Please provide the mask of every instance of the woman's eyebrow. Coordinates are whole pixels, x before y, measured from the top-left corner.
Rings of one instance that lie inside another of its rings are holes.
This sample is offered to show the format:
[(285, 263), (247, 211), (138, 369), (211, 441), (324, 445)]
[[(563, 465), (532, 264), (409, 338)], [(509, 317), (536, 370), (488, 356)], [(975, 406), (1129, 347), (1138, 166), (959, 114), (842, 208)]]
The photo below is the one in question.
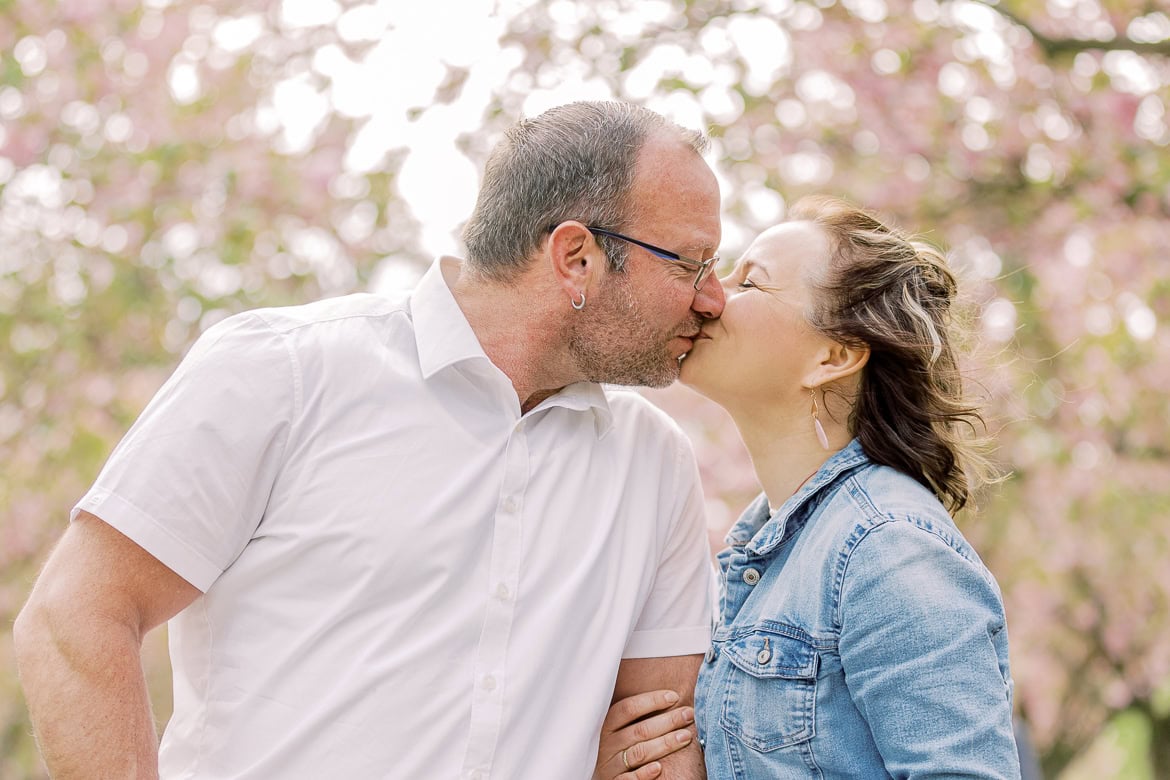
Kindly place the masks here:
[(769, 279), (770, 279), (770, 275), (767, 271), (765, 267), (751, 260), (745, 260), (743, 265), (745, 274), (753, 271)]

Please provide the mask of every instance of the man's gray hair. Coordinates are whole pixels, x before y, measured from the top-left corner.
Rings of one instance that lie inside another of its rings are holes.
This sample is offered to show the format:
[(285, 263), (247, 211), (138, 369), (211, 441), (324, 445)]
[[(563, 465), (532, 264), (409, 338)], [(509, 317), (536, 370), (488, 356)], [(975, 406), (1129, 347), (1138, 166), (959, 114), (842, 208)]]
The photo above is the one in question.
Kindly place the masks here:
[[(480, 275), (503, 282), (520, 273), (552, 229), (566, 219), (605, 229), (620, 230), (632, 217), (638, 205), (629, 202), (638, 153), (650, 138), (660, 133), (674, 133), (700, 155), (706, 150), (707, 140), (703, 133), (682, 128), (659, 114), (636, 104), (612, 101), (586, 101), (559, 106), (511, 127), (489, 156), (474, 212), (462, 231), (469, 265)], [(622, 271), (628, 249), (624, 242), (597, 237), (614, 271)]]

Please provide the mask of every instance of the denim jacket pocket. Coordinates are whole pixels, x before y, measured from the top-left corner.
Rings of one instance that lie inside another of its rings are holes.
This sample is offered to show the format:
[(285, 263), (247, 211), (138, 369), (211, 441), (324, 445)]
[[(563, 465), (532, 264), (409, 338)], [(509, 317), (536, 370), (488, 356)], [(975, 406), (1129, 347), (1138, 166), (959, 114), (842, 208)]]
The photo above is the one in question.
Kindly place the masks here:
[(814, 647), (808, 642), (784, 632), (782, 628), (757, 628), (749, 633), (729, 640), (721, 649), (733, 666), (729, 669), (720, 723), (723, 728), (746, 745), (758, 751), (766, 752), (808, 741), (815, 735), (814, 715), (819, 657)]

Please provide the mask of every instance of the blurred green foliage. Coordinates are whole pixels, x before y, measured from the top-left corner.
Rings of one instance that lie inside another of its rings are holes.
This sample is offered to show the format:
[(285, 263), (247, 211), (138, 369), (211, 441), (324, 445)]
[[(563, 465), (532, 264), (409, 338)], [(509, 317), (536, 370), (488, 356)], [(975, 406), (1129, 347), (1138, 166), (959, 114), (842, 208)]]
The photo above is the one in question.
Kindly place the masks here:
[[(481, 162), (502, 128), (519, 116), (578, 96), (634, 99), (708, 131), (725, 193), (725, 255), (733, 255), (803, 193), (828, 192), (862, 203), (950, 248), (977, 315), (970, 375), (987, 397), (1003, 464), (1013, 475), (962, 522), (1005, 589), (1018, 708), (1052, 777), (1170, 777), (1170, 448), (1170, 329), (1170, 282), (1163, 259), (1170, 242), (1170, 17), (1145, 0), (1002, 0), (996, 7), (974, 0), (634, 0), (466, 3), (456, 24), (420, 4), (257, 2), (0, 0), (0, 462), (0, 616), (12, 620), (68, 513), (109, 452), (200, 330), (233, 311), (400, 283), (447, 246), (425, 209), (467, 200), (458, 172)], [(741, 445), (725, 416), (683, 390), (650, 394), (680, 418), (697, 443), (710, 502), (713, 546), (756, 488)], [(0, 638), (0, 777), (41, 777), (6, 637)], [(160, 721), (170, 710), (162, 632), (148, 640), (145, 656)], [(430, 160), (423, 186), (409, 167)]]

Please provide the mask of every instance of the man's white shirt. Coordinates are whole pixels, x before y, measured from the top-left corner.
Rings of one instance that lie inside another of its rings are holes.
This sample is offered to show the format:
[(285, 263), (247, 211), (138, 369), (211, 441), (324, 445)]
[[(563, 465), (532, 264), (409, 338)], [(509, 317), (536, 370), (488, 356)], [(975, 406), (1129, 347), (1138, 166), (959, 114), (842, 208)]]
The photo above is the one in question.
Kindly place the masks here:
[(710, 642), (710, 572), (700, 483), (690, 445), (676, 424), (640, 396), (587, 383), (571, 385), (523, 415), (510, 380), (488, 360), (443, 279), (457, 261), (445, 258), (434, 264), (413, 293), (390, 298), (359, 294), (292, 308), (259, 310), (230, 318), (207, 330), (122, 441), (79, 506), (116, 527), (205, 594), (169, 623), (176, 706), (159, 751), (163, 778), (589, 778), (620, 659), (703, 653)]

